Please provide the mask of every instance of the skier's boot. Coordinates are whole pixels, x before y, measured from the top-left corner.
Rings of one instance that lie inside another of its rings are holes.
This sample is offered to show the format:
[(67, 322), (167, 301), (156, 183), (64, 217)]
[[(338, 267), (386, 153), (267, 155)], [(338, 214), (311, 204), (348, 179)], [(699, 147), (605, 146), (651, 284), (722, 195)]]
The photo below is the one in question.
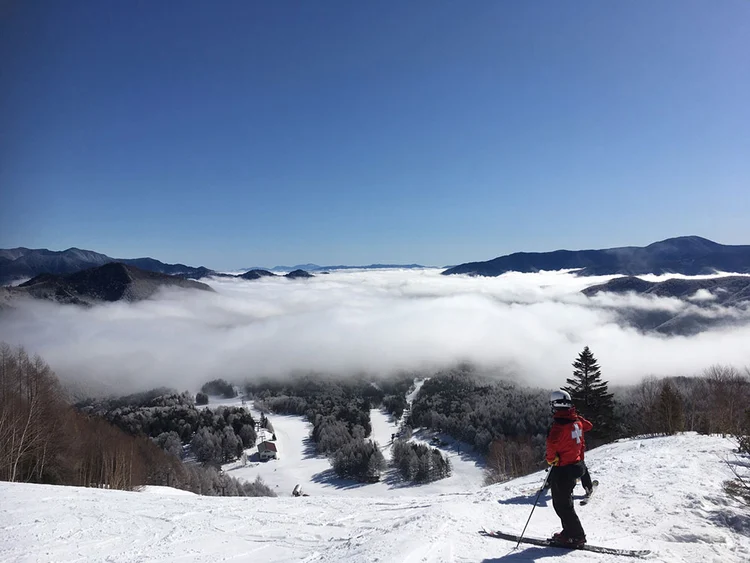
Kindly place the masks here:
[(585, 545), (586, 541), (585, 535), (580, 537), (568, 538), (568, 539), (565, 545), (575, 549), (579, 549)]
[(575, 549), (580, 549), (586, 542), (585, 535), (580, 537), (570, 537), (563, 531), (556, 533), (549, 539), (550, 543)]
[(564, 531), (560, 531), (562, 532), (554, 533), (552, 536), (548, 541), (551, 543), (559, 544), (564, 545), (568, 540), (567, 536), (565, 535)]

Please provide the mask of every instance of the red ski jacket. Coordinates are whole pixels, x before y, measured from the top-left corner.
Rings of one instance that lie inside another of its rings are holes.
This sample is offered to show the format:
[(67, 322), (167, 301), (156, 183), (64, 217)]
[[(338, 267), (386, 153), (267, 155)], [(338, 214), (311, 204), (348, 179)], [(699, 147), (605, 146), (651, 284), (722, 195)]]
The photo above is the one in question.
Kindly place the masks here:
[(575, 464), (583, 459), (584, 438), (583, 434), (585, 430), (590, 430), (593, 426), (590, 422), (578, 416), (574, 408), (557, 411), (554, 416), (553, 423), (548, 434), (546, 444), (546, 459), (548, 463), (554, 463), (555, 457), (559, 459), (558, 466)]

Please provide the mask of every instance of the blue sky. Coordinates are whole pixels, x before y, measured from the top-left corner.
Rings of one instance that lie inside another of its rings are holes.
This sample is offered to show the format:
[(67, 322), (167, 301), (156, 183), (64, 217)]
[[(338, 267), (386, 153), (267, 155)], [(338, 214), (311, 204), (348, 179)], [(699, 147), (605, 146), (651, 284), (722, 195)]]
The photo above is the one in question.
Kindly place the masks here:
[(510, 252), (639, 245), (676, 235), (697, 234), (728, 244), (750, 244), (750, 2), (689, 0), (621, 2), (402, 1), (210, 2), (94, 1), (0, 3), (0, 247), (88, 248), (121, 258), (142, 256), (219, 268), (300, 263), (418, 262), (435, 266), (490, 258)]

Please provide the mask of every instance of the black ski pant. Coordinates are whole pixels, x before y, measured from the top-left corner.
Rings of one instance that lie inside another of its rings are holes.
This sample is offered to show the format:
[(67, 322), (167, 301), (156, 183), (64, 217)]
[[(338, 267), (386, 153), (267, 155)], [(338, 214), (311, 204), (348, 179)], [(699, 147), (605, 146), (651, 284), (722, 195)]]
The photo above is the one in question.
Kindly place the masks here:
[(577, 479), (582, 477), (584, 473), (584, 464), (580, 462), (575, 464), (563, 466), (552, 466), (549, 478), (551, 489), (554, 509), (561, 521), (564, 534), (570, 538), (585, 538), (585, 534), (579, 519), (575, 511), (572, 495)]
[(581, 479), (581, 483), (584, 489), (590, 490), (592, 487), (592, 480), (587, 467), (584, 461), (580, 461), (583, 467), (584, 472), (580, 479)]

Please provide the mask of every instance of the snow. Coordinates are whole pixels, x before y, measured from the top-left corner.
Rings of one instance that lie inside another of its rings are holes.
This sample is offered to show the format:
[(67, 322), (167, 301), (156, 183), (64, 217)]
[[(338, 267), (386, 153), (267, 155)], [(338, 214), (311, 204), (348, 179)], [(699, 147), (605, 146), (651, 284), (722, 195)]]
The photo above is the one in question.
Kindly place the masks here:
[(178, 496), (181, 495), (190, 495), (195, 496), (195, 493), (191, 492), (164, 486), (156, 486), (150, 485), (148, 486), (144, 486), (139, 489), (139, 492), (143, 492), (148, 493), (162, 495)]
[[(314, 445), (309, 437), (313, 426), (302, 416), (279, 415), (271, 413), (268, 417), (272, 424), (277, 438), (278, 459), (262, 462), (258, 460), (257, 447), (246, 449), (248, 460), (246, 467), (239, 461), (224, 465), (223, 469), (230, 476), (246, 481), (253, 481), (259, 476), (280, 496), (290, 495), (296, 484), (300, 484), (304, 493), (312, 496), (333, 495), (384, 497), (452, 493), (457, 490), (476, 490), (482, 485), (484, 477), (484, 461), (471, 453), (468, 446), (459, 444), (448, 437), (443, 437), (447, 446), (439, 447), (450, 460), (453, 466), (453, 473), (451, 477), (432, 483), (415, 486), (405, 486), (393, 469), (387, 469), (380, 482), (365, 484), (339, 478), (333, 472), (327, 458), (316, 455)], [(400, 430), (400, 422), (381, 409), (371, 409), (372, 432), (369, 438), (377, 442), (386, 460), (390, 460), (392, 443), (391, 436)], [(225, 406), (242, 406), (239, 399), (212, 400), (208, 407)], [(251, 412), (257, 421), (260, 417), (260, 413), (249, 400), (243, 407)], [(261, 428), (257, 442), (271, 438), (271, 434)], [(413, 441), (427, 443), (424, 433), (416, 432)], [(409, 404), (415, 395), (416, 391), (408, 398)], [(422, 384), (417, 383), (417, 391)]]
[[(310, 484), (311, 497), (290, 497), (291, 487), (279, 498), (227, 498), (190, 495), (167, 496), (152, 488), (145, 493), (0, 482), (0, 561), (170, 561), (360, 562), (463, 562), (540, 561), (552, 556), (566, 562), (612, 562), (628, 560), (615, 556), (523, 545), (515, 552), (512, 543), (479, 535), (482, 526), (520, 534), (545, 473), (541, 472), (503, 484), (469, 488), (456, 481), (453, 491), (411, 487), (394, 496), (392, 486), (341, 488), (324, 481)], [(691, 433), (669, 437), (623, 440), (586, 453), (592, 476), (601, 482), (596, 494), (586, 507), (576, 507), (591, 544), (653, 551), (648, 560), (669, 563), (688, 562), (737, 563), (750, 561), (750, 519), (746, 508), (723, 493), (722, 483), (733, 476), (725, 460), (733, 460), (733, 443), (728, 439)], [(560, 528), (548, 495), (543, 495), (529, 523), (527, 535), (546, 537)], [(287, 469), (275, 468), (291, 481), (303, 461), (316, 463), (286, 449), (280, 461), (290, 460)], [(290, 441), (297, 430), (286, 430), (287, 418), (272, 417), (278, 433), (287, 431)], [(387, 421), (379, 420), (376, 432), (388, 430)]]

